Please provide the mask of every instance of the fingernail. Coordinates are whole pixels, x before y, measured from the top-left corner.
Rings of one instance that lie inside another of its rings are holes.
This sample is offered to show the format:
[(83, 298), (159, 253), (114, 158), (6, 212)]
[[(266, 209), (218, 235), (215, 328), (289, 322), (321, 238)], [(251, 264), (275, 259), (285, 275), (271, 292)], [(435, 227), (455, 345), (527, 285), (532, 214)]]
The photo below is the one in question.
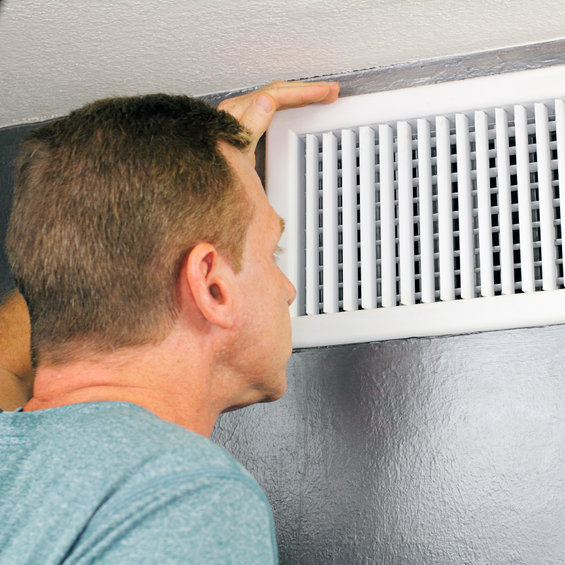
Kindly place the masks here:
[(263, 95), (258, 95), (255, 100), (255, 104), (262, 110), (266, 113), (271, 113), (273, 109), (273, 104), (272, 100), (269, 96)]

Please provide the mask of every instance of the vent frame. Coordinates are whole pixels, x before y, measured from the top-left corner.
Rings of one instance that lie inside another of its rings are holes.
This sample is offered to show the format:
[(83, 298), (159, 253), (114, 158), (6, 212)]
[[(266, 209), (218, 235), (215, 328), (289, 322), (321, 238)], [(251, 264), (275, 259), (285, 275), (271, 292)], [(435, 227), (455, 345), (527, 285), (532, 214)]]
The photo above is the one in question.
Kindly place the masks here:
[[(394, 130), (394, 139), (388, 150), (398, 154), (397, 136), (412, 136), (433, 119), (433, 128), (440, 127), (439, 115), (457, 116), (457, 127), (447, 124), (449, 145), (458, 144), (458, 136), (464, 128), (465, 116), (471, 113), (479, 115), (478, 125), (487, 131), (470, 132), (488, 144), (499, 133), (483, 119), (493, 122), (499, 112), (513, 110), (515, 106), (551, 103), (554, 99), (565, 97), (565, 89), (558, 86), (565, 76), (565, 65), (546, 68), (344, 98), (329, 106), (316, 106), (280, 112), (276, 115), (267, 137), (266, 189), (272, 205), (287, 224), (280, 246), (285, 250), (280, 259), (280, 266), (297, 288), (297, 300), (291, 308), (294, 347), (302, 347), (448, 334), (553, 324), (565, 322), (565, 294), (563, 290), (562, 257), (555, 257), (560, 263), (560, 278), (553, 272), (553, 281), (543, 279), (543, 292), (527, 281), (529, 292), (509, 293), (508, 281), (499, 282), (497, 291), (489, 290), (486, 296), (480, 296), (482, 286), (473, 281), (488, 262), (488, 254), (470, 258), (459, 250), (449, 251), (449, 242), (434, 241), (436, 260), (458, 261), (460, 268), (465, 264), (466, 284), (451, 289), (449, 284), (434, 282), (433, 302), (429, 295), (429, 271), (417, 273), (421, 281), (427, 276), (427, 299), (401, 300), (402, 305), (392, 304), (391, 297), (383, 305), (383, 292), (378, 293), (379, 303), (364, 300), (361, 310), (337, 311), (336, 302), (355, 301), (354, 297), (323, 296), (319, 313), (307, 305), (306, 287), (316, 275), (305, 270), (304, 251), (308, 246), (303, 221), (307, 213), (307, 199), (303, 195), (309, 173), (303, 156), (308, 150), (308, 136), (334, 144), (333, 153), (344, 157), (337, 140), (331, 140), (332, 132), (340, 130), (359, 130), (359, 138), (373, 131), (381, 140), (389, 127), (407, 123), (411, 132)], [(399, 216), (393, 230), (403, 229), (404, 254), (410, 253), (407, 242), (417, 242), (420, 248), (427, 242), (429, 254), (429, 235), (411, 234), (414, 223), (401, 224)], [(411, 291), (402, 284), (415, 278), (409, 269), (414, 261), (397, 266), (395, 295), (410, 296)], [(363, 222), (370, 225), (372, 210), (378, 215), (382, 202), (377, 195), (378, 205), (372, 205), (370, 190), (368, 199), (360, 209), (370, 217)], [(328, 263), (328, 272), (336, 272), (338, 246), (335, 233), (325, 243), (336, 252)], [(408, 175), (413, 160), (406, 152), (394, 173)], [(471, 155), (454, 155), (448, 154), (457, 173), (469, 160)], [(410, 197), (391, 203), (398, 210), (404, 208), (404, 217), (410, 217)], [(481, 229), (488, 223), (483, 220), (473, 230), (473, 237), (485, 239)], [(559, 160), (558, 178), (565, 178), (565, 157)], [(555, 241), (545, 233), (541, 245), (556, 247)], [(363, 298), (374, 293), (370, 287), (357, 298), (357, 308)], [(489, 218), (492, 211), (488, 204), (482, 207), (483, 218)], [(324, 212), (330, 217), (335, 217), (337, 210), (333, 204)], [(336, 179), (328, 178), (322, 182), (323, 187), (338, 183)], [(440, 218), (459, 219), (456, 215), (438, 212)], [(508, 239), (508, 232), (497, 226), (499, 237)], [(548, 206), (547, 197), (533, 212)], [(535, 133), (535, 124), (528, 123), (528, 134)], [(478, 185), (490, 182), (488, 177), (481, 180), (472, 179)], [(560, 208), (564, 205), (553, 200), (549, 205)], [(350, 245), (344, 232), (341, 245)], [(543, 112), (543, 106), (537, 105), (534, 112)], [(373, 284), (367, 277), (360, 284)], [(474, 187), (473, 196), (478, 198), (478, 188)], [(393, 244), (398, 248), (399, 242), (395, 235)], [(465, 206), (464, 198), (455, 204)], [(443, 183), (453, 183), (450, 176)], [(422, 136), (416, 135), (415, 145)], [(470, 216), (464, 213), (461, 220)], [(311, 183), (319, 182), (313, 177)]]

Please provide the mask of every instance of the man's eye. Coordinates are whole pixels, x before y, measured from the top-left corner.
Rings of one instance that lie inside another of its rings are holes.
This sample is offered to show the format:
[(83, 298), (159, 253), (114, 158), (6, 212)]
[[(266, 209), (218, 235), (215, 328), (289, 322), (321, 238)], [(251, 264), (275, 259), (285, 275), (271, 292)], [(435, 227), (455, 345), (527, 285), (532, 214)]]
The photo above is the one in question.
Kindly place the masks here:
[(278, 246), (277, 246), (274, 252), (274, 257), (276, 258), (280, 257), (283, 252), (284, 251), (282, 247)]

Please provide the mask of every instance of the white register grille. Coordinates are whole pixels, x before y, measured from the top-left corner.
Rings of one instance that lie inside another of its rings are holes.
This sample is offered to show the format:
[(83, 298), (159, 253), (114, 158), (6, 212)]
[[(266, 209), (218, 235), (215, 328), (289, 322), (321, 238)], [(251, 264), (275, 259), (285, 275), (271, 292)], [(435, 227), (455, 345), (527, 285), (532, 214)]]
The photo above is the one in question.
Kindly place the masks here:
[[(397, 99), (413, 98), (398, 120), (398, 101), (391, 92), (360, 97), (362, 104), (377, 107), (377, 116), (351, 116), (351, 126), (331, 127), (331, 111), (340, 113), (338, 121), (344, 122), (343, 107), (316, 109), (328, 118), (326, 128), (307, 128), (308, 110), (302, 110), (302, 132), (291, 129), (285, 146), (293, 152), (289, 168), (293, 173), (283, 186), (288, 195), (277, 194), (269, 171), (282, 155), (271, 152), (278, 123), (269, 137), (267, 189), (271, 201), (293, 231), (285, 242), (286, 256), (281, 265), (299, 291), (293, 311), (296, 347), (544, 324), (565, 321), (563, 258), (561, 225), (565, 204), (560, 198), (559, 179), (565, 179), (565, 102), (542, 91), (539, 97), (523, 101), (515, 82), (530, 85), (536, 71), (522, 73), (398, 91)], [(500, 81), (511, 78), (506, 103), (485, 104), (489, 89), (496, 87), (500, 99)], [(442, 89), (454, 111), (426, 112), (441, 104)], [(454, 88), (474, 88), (481, 96), (454, 96)], [(553, 67), (552, 72), (560, 71), (563, 84), (565, 70)], [(343, 100), (350, 106), (354, 98)], [(524, 318), (530, 310), (536, 315)]]

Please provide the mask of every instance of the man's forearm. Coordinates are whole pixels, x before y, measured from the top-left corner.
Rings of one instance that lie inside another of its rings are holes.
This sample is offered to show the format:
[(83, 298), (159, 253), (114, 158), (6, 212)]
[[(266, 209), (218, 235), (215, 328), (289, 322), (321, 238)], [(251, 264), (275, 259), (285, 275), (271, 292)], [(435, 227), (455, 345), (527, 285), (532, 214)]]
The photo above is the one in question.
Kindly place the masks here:
[(33, 383), (33, 371), (31, 366), (30, 347), (30, 332), (29, 315), (25, 301), (19, 292), (14, 292), (0, 304), (0, 409), (12, 409), (25, 404), (31, 395)]

